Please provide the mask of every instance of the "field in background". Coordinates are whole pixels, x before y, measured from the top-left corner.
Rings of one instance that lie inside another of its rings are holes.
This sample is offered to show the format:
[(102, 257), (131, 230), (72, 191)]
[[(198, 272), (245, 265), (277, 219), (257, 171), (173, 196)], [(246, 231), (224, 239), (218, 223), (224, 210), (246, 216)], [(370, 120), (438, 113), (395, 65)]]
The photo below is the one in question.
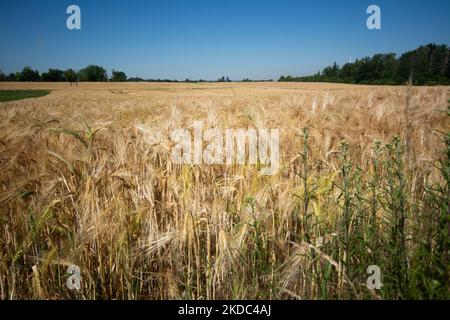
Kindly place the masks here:
[[(445, 138), (450, 129), (450, 120), (447, 114), (449, 87), (412, 87), (388, 87), (309, 83), (80, 83), (77, 87), (64, 83), (0, 83), (0, 89), (52, 90), (51, 94), (40, 98), (0, 103), (0, 298), (157, 299), (344, 299), (449, 298), (449, 165)], [(205, 128), (272, 128), (280, 130), (280, 170), (275, 176), (260, 176), (258, 167), (250, 165), (180, 166), (171, 161), (169, 143), (155, 143), (155, 131), (166, 137), (173, 129), (190, 128), (195, 120), (205, 121)], [(67, 290), (65, 271), (70, 264), (81, 267), (82, 287), (79, 291)], [(377, 265), (381, 268), (383, 287), (379, 290), (366, 288), (368, 265)]]
[(32, 98), (41, 97), (46, 95), (50, 93), (50, 91), (46, 90), (0, 90), (0, 102), (12, 101), (17, 100)]

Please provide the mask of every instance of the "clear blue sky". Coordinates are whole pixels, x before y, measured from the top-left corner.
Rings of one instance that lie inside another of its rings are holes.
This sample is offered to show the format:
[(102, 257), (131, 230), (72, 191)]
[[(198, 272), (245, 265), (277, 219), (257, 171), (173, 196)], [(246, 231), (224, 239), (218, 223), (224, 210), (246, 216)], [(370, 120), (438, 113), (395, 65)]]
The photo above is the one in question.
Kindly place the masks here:
[[(297, 1), (277, 0), (190, 0), (127, 1), (105, 0), (0, 0), (0, 68), (5, 73), (21, 70), (27, 64), (42, 72), (50, 68), (81, 68), (89, 64), (98, 64), (104, 66), (110, 74), (112, 68), (125, 71), (128, 76), (138, 76), (146, 78), (199, 79), (214, 80), (223, 75), (228, 75), (231, 79), (240, 80), (246, 77), (254, 79), (276, 79), (281, 75), (303, 75), (313, 73), (336, 61), (340, 64), (347, 62), (350, 56), (357, 58), (378, 53), (394, 52), (398, 54), (428, 43), (450, 44), (450, 0), (369, 0), (340, 1), (334, 0)], [(382, 31), (373, 31), (366, 29), (366, 9), (371, 4), (380, 5), (382, 12)], [(82, 29), (70, 31), (66, 27), (66, 8), (71, 4), (78, 4), (81, 9)]]

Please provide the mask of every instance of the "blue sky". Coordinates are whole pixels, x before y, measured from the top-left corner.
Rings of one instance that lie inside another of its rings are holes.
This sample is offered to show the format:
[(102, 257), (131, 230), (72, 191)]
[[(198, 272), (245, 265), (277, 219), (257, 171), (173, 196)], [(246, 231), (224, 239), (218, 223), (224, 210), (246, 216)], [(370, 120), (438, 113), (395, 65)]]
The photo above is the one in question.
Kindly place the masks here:
[[(214, 80), (223, 75), (228, 75), (231, 79), (240, 80), (247, 77), (254, 79), (276, 79), (281, 75), (302, 75), (314, 73), (335, 61), (342, 64), (348, 61), (350, 56), (356, 58), (379, 53), (393, 52), (399, 54), (428, 43), (450, 44), (450, 0), (397, 0), (393, 1), (367, 0), (342, 1), (332, 0), (301, 1), (275, 0), (270, 1), (260, 0), (193, 0), (129, 1), (109, 0), (39, 0), (0, 0), (0, 68), (5, 73), (21, 70), (27, 64), (42, 72), (50, 68), (81, 68), (89, 64), (98, 64), (104, 66), (110, 74), (112, 68), (125, 71), (129, 77), (138, 76), (145, 78), (200, 79)], [(367, 30), (366, 25), (366, 8), (372, 4), (380, 5), (382, 15), (382, 30)], [(71, 3), (81, 7), (81, 30), (67, 30), (66, 25), (66, 9)]]

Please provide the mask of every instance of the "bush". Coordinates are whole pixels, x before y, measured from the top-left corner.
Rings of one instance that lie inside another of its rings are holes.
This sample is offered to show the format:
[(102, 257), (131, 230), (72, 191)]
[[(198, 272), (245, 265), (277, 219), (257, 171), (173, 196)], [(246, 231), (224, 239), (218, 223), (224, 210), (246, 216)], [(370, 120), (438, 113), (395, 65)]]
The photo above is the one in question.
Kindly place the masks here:
[(69, 69), (64, 72), (64, 74), (65, 80), (71, 83), (75, 82), (79, 79), (77, 79), (77, 74), (73, 69)]
[(108, 79), (106, 70), (103, 67), (95, 65), (89, 65), (89, 66), (83, 69), (79, 70), (78, 75), (78, 77), (80, 81), (99, 82), (107, 81), (107, 79)]
[(64, 73), (62, 70), (56, 69), (49, 69), (50, 70), (46, 73), (43, 73), (42, 76), (42, 81), (53, 82), (61, 82), (65, 80)]
[(125, 73), (121, 71), (115, 71), (113, 68), (112, 74), (111, 81), (116, 82), (123, 82), (127, 81), (127, 77)]
[(38, 71), (33, 71), (30, 67), (26, 66), (28, 67), (24, 67), (21, 73), (20, 72), (19, 81), (35, 82), (40, 80), (40, 76)]
[(18, 73), (10, 73), (8, 76), (7, 75), (5, 80), (8, 81), (19, 81), (18, 75), (19, 76), (20, 74)]

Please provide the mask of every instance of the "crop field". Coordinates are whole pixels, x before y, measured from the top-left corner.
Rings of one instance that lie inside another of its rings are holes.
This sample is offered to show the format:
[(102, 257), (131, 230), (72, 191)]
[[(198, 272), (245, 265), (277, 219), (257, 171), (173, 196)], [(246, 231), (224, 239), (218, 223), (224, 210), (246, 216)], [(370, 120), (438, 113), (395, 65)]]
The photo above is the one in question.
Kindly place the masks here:
[[(449, 87), (372, 86), (314, 83), (86, 83), (24, 83), (2, 82), (0, 90), (49, 90), (46, 96), (0, 103), (0, 299), (449, 299), (450, 167), (450, 118), (448, 114)], [(173, 162), (171, 132), (184, 127), (190, 133), (197, 121), (202, 121), (203, 129), (279, 129), (279, 166), (273, 175), (261, 175), (261, 163), (183, 164)], [(69, 290), (67, 283), (69, 266), (79, 266), (81, 278), (80, 290)], [(369, 265), (379, 268), (382, 285), (375, 288), (368, 285)]]
[(0, 102), (11, 101), (25, 99), (31, 98), (40, 97), (44, 96), (50, 93), (50, 91), (42, 90), (0, 90)]

